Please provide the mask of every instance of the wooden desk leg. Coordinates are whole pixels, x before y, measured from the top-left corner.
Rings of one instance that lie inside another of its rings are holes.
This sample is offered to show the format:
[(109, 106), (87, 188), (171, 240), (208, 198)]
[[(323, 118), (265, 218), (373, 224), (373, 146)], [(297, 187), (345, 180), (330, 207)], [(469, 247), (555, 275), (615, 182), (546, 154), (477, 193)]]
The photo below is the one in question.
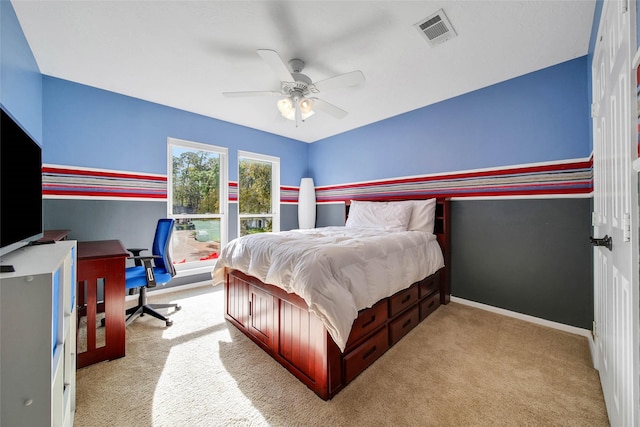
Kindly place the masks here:
[(105, 279), (105, 295), (106, 343), (110, 360), (125, 356), (125, 343), (126, 339), (125, 324), (125, 278), (124, 274), (125, 266), (125, 260), (121, 258), (108, 260), (106, 268), (108, 273)]

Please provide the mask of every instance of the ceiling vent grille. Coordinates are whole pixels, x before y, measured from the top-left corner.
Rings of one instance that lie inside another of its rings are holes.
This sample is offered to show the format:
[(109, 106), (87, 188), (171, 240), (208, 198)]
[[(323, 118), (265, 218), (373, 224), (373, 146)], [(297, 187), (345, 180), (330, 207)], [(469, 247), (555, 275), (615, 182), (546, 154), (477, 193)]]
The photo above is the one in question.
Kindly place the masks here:
[(434, 14), (420, 21), (414, 25), (418, 30), (426, 39), (431, 46), (436, 46), (452, 38), (456, 37), (456, 33), (448, 19), (442, 9)]

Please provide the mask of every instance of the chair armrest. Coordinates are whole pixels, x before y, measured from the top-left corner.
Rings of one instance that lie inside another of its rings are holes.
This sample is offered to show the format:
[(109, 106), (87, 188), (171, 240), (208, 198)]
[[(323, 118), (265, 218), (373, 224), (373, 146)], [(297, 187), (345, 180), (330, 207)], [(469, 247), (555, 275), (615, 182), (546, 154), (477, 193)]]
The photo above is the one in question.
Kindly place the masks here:
[(155, 274), (153, 268), (153, 264), (151, 260), (163, 257), (156, 255), (150, 255), (148, 256), (138, 256), (130, 257), (130, 259), (134, 259), (137, 266), (142, 266), (143, 264), (146, 271), (146, 277), (147, 287), (151, 288), (156, 286)]
[(129, 258), (134, 259), (134, 262), (136, 266), (142, 266), (142, 263), (140, 259), (135, 259), (135, 257), (140, 256), (140, 252), (149, 250), (146, 248), (127, 248), (127, 251), (131, 252), (134, 256)]
[(129, 259), (145, 261), (144, 260), (160, 259), (163, 257), (159, 255), (140, 255), (138, 256), (132, 256), (128, 257)]
[(148, 261), (149, 262), (154, 259), (162, 258), (161, 256), (157, 255), (140, 255), (136, 256), (131, 256), (127, 258), (130, 259), (134, 261), (135, 266), (142, 266), (144, 262), (145, 266)]

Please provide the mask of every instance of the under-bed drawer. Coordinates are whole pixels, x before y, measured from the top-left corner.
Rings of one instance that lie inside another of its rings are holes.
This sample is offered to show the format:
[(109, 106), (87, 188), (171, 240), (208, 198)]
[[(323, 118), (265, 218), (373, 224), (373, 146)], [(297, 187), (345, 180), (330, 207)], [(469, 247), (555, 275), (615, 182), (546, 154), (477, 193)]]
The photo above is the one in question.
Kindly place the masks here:
[(419, 309), (418, 305), (404, 313), (389, 324), (389, 335), (390, 345), (392, 346), (411, 330), (419, 323)]
[(438, 308), (440, 304), (440, 292), (436, 292), (430, 296), (420, 302), (420, 321), (421, 321)]
[(346, 355), (344, 357), (345, 384), (347, 384), (368, 367), (389, 348), (387, 328), (385, 327), (362, 344)]
[(387, 306), (386, 301), (382, 301), (370, 308), (360, 311), (358, 316), (354, 322), (346, 345), (346, 349), (348, 352), (350, 346), (356, 344), (364, 337), (377, 329), (387, 321)]
[(439, 273), (436, 273), (426, 278), (419, 283), (419, 295), (420, 299), (424, 298), (439, 289), (440, 280), (439, 279), (440, 276)]
[(419, 287), (415, 284), (410, 287), (406, 289), (395, 294), (389, 298), (389, 317), (391, 318), (395, 316), (404, 310), (410, 307), (418, 301), (419, 292), (418, 288)]

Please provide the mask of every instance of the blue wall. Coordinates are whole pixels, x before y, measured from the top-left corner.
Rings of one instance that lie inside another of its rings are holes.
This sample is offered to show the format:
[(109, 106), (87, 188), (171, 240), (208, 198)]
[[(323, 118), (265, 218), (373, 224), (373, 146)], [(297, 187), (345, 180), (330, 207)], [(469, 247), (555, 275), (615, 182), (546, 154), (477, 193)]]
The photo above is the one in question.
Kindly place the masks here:
[(44, 104), (43, 131), (45, 142), (42, 162), (55, 164), (163, 174), (167, 174), (167, 137), (215, 145), (229, 148), (229, 179), (237, 180), (237, 149), (280, 157), (281, 163), (281, 184), (286, 185), (297, 185), (306, 170), (308, 144), (301, 142), (134, 98), (51, 77), (45, 76), (43, 82)]
[(312, 174), (318, 186), (405, 176), (587, 157), (591, 154), (590, 124), (587, 69), (587, 56), (416, 110), (314, 143), (310, 146), (309, 163)]
[(42, 76), (20, 26), (11, 3), (7, 0), (0, 0), (0, 102), (34, 139), (42, 145), (43, 141), (42, 134)]

